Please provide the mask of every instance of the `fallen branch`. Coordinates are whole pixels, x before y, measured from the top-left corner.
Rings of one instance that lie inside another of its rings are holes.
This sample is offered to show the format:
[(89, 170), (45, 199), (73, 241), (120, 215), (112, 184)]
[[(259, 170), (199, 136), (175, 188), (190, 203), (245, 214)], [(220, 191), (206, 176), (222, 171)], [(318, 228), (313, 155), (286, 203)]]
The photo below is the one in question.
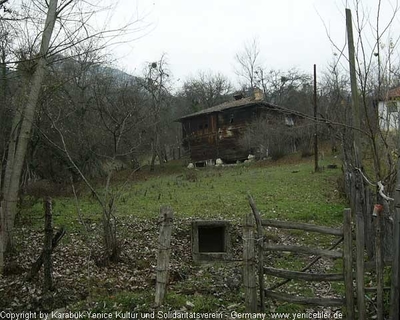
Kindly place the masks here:
[[(44, 261), (44, 250), (43, 250), (40, 255), (37, 259), (32, 265), (30, 270), (26, 278), (27, 282), (33, 279), (39, 271)], [(64, 236), (66, 231), (64, 227), (62, 227), (55, 235), (52, 240), (52, 243), (51, 252), (53, 252), (55, 248), (56, 248), (58, 244)]]

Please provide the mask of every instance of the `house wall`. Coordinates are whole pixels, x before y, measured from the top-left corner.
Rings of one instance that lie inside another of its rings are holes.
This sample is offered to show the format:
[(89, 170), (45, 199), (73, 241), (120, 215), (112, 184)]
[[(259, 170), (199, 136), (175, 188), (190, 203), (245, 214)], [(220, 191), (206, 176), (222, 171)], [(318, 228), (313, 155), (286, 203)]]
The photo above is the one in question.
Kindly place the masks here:
[(391, 101), (380, 101), (378, 104), (379, 126), (380, 129), (386, 131), (394, 131), (399, 129), (399, 122), (400, 112), (399, 114), (400, 106), (400, 100), (393, 100)]
[(184, 145), (185, 148), (189, 150), (192, 161), (198, 161), (218, 158), (217, 153), (217, 121), (216, 114), (209, 114), (183, 120), (182, 122)]
[(199, 115), (199, 116), (182, 120), (184, 147), (189, 150), (192, 161), (201, 161), (220, 158), (225, 162), (233, 162), (248, 159), (249, 151), (240, 144), (241, 138), (252, 121), (267, 114), (272, 115), (279, 121), (285, 122), (285, 116), (277, 112), (258, 105), (229, 109), (206, 115)]

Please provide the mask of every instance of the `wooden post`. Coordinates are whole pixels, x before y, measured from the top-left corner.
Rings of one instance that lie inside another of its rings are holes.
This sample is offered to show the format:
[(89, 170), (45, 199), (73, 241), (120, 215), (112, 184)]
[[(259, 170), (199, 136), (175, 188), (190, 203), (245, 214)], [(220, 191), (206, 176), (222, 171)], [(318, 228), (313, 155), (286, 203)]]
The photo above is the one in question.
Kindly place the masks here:
[(398, 173), (395, 199), (396, 203), (395, 213), (394, 220), (393, 245), (393, 259), (391, 279), (391, 286), (390, 309), (390, 319), (395, 320), (400, 319), (400, 296), (399, 294), (400, 278), (399, 276), (400, 272), (399, 266), (400, 262), (400, 161), (399, 159), (398, 169)]
[(344, 240), (343, 249), (344, 277), (346, 305), (346, 319), (351, 320), (355, 320), (354, 311), (354, 307), (353, 284), (353, 270), (352, 263), (353, 259), (352, 248), (352, 239), (351, 216), (351, 210), (347, 208), (344, 210), (343, 229), (343, 234)]
[(352, 124), (355, 129), (354, 132), (354, 167), (356, 168), (353, 172), (355, 193), (354, 210), (356, 217), (356, 233), (357, 263), (356, 270), (357, 294), (358, 316), (358, 320), (365, 320), (366, 317), (364, 282), (364, 245), (365, 241), (364, 234), (363, 200), (364, 196), (363, 180), (358, 169), (362, 168), (361, 163), (362, 156), (361, 152), (360, 121), (360, 115), (359, 98), (357, 86), (357, 82), (355, 64), (355, 52), (352, 25), (351, 9), (346, 9), (346, 22), (349, 58), (350, 78), (351, 82), (352, 102)]
[[(44, 256), (45, 254), (43, 249), (40, 255), (32, 265), (31, 268), (26, 277), (26, 280), (29, 281), (33, 279), (40, 270), (41, 267), (44, 262)], [(57, 231), (52, 240), (52, 251), (54, 251), (57, 246), (64, 236), (66, 232), (65, 228), (63, 226), (61, 229)]]
[[(347, 33), (348, 47), (349, 57), (350, 79), (351, 83), (352, 103), (352, 124), (355, 129), (354, 134), (354, 140), (356, 149), (361, 148), (360, 141), (360, 131), (359, 133), (360, 125), (360, 115), (359, 96), (357, 86), (357, 82), (355, 65), (355, 52), (353, 35), (351, 10), (346, 8), (346, 23)], [(356, 150), (359, 152), (362, 150)]]
[(44, 273), (44, 292), (49, 292), (52, 288), (52, 256), (51, 258), (52, 250), (53, 229), (52, 220), (52, 198), (48, 197), (44, 199), (45, 219), (45, 226), (44, 230), (45, 230), (43, 257)]
[(5, 261), (4, 263), (4, 250), (5, 252), (4, 243), (4, 223), (2, 207), (3, 203), (1, 201), (0, 206), (0, 276), (4, 275), (3, 274)]
[(381, 216), (381, 212), (377, 212), (376, 221), (376, 226), (375, 249), (376, 268), (377, 284), (377, 320), (383, 320), (383, 285), (384, 287), (383, 280), (383, 267), (382, 246), (382, 242), (381, 227), (382, 221)]
[(260, 306), (260, 311), (263, 312), (265, 311), (265, 293), (264, 270), (264, 236), (261, 218), (259, 210), (258, 210), (254, 201), (250, 194), (248, 196), (250, 205), (256, 222), (257, 230), (257, 236), (258, 258), (258, 278), (259, 284)]
[(251, 212), (248, 216), (247, 214), (244, 221), (243, 236), (243, 282), (245, 294), (245, 308), (247, 312), (257, 312), (257, 294), (256, 287), (255, 264), (254, 235), (254, 222), (253, 215)]
[(317, 119), (317, 89), (316, 70), (316, 64), (314, 64), (314, 98), (313, 96), (314, 104), (314, 171), (317, 172), (319, 171), (318, 158), (318, 136), (317, 132), (318, 128)]
[(161, 224), (158, 242), (157, 269), (156, 284), (155, 303), (157, 307), (163, 304), (166, 292), (166, 288), (168, 280), (168, 276), (169, 266), (171, 236), (173, 223), (173, 212), (172, 208), (167, 206), (160, 207), (160, 220)]
[(362, 204), (361, 193), (359, 189), (361, 184), (362, 184), (362, 180), (358, 176), (358, 180), (356, 176), (356, 184), (359, 184), (358, 188), (356, 187), (355, 195), (356, 195), (355, 205), (356, 213), (356, 217), (355, 221), (356, 225), (356, 271), (357, 295), (358, 315), (358, 320), (366, 320), (366, 314), (364, 280), (364, 246), (365, 242), (364, 227), (364, 219), (362, 209)]

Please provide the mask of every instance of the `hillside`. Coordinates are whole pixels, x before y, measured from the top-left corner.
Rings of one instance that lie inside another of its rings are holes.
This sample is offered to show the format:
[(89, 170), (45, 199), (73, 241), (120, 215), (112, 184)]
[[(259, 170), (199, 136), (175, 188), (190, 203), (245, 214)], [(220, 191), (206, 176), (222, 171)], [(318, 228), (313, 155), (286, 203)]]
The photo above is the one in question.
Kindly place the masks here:
[[(41, 276), (30, 283), (23, 280), (31, 264), (42, 249), (43, 229), (43, 209), (41, 201), (28, 196), (24, 200), (17, 230), (17, 254), (13, 269), (0, 280), (0, 309), (19, 310), (52, 310), (69, 306), (67, 310), (127, 310), (133, 308), (146, 312), (151, 309), (154, 291), (156, 252), (158, 229), (158, 212), (160, 205), (170, 205), (175, 211), (171, 264), (171, 274), (166, 309), (176, 310), (186, 306), (188, 300), (193, 310), (206, 311), (225, 309), (230, 306), (236, 310), (244, 310), (241, 282), (242, 236), (241, 222), (250, 209), (247, 199), (247, 191), (252, 194), (264, 218), (298, 221), (330, 226), (340, 226), (345, 202), (340, 196), (337, 187), (337, 180), (341, 173), (340, 169), (326, 169), (316, 174), (312, 172), (313, 165), (310, 159), (299, 159), (295, 156), (276, 163), (269, 161), (217, 168), (186, 169), (181, 163), (170, 163), (151, 174), (144, 170), (133, 175), (122, 191), (117, 208), (119, 237), (122, 253), (120, 263), (103, 266), (101, 262), (101, 238), (100, 209), (92, 197), (83, 190), (79, 191), (80, 196), (76, 199), (72, 196), (57, 197), (53, 200), (54, 224), (57, 229), (62, 225), (67, 226), (67, 234), (54, 254), (54, 280), (56, 287), (51, 299), (42, 295)], [(201, 265), (191, 262), (190, 227), (193, 219), (230, 220), (233, 258), (232, 262)], [(298, 231), (282, 232), (272, 228), (266, 235), (271, 241), (289, 243), (318, 243), (322, 249), (333, 244), (333, 238), (328, 236), (317, 238), (309, 233), (299, 237)], [(308, 263), (310, 259), (292, 255), (281, 257), (275, 255), (270, 257), (275, 265), (300, 269)], [(280, 310), (304, 310), (299, 306), (282, 304), (274, 307)], [(126, 173), (119, 172), (113, 188), (121, 188)], [(316, 268), (340, 268), (340, 265), (317, 263)], [(339, 161), (331, 158), (321, 162), (323, 166)], [(312, 289), (302, 288), (307, 294)], [(76, 213), (79, 206), (80, 216)]]

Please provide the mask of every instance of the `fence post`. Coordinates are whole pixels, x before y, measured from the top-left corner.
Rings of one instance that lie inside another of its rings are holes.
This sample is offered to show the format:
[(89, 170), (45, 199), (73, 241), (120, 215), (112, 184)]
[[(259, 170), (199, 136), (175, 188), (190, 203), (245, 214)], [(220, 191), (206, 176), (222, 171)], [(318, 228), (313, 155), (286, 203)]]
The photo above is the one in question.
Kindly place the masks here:
[(252, 212), (246, 216), (244, 220), (243, 235), (243, 282), (245, 294), (245, 305), (246, 311), (251, 312), (257, 312), (257, 296), (256, 285), (255, 266), (254, 233), (254, 221)]
[(400, 299), (399, 295), (400, 277), (399, 278), (400, 272), (399, 266), (400, 260), (400, 186), (396, 186), (396, 204), (394, 220), (393, 245), (393, 259), (391, 281), (391, 287), (390, 310), (390, 319), (395, 320), (400, 318)]
[(356, 274), (357, 294), (358, 320), (366, 320), (365, 292), (364, 275), (365, 265), (364, 259), (365, 239), (365, 235), (364, 231), (365, 227), (365, 218), (366, 214), (364, 214), (363, 209), (363, 187), (364, 187), (362, 178), (357, 171), (354, 176), (355, 176), (354, 186), (355, 190), (355, 220), (356, 242)]
[(353, 284), (353, 270), (352, 263), (353, 259), (352, 248), (352, 238), (351, 215), (351, 210), (348, 208), (344, 209), (343, 230), (343, 235), (344, 239), (343, 250), (344, 276), (346, 307), (346, 319), (350, 320), (354, 320), (354, 307)]
[(44, 292), (48, 292), (52, 287), (52, 256), (51, 258), (52, 250), (53, 229), (52, 220), (52, 200), (50, 197), (46, 197), (44, 202), (45, 216), (45, 229), (44, 227), (45, 232), (44, 243), (43, 256), (44, 278)]
[(160, 220), (161, 224), (158, 243), (157, 268), (155, 302), (156, 306), (160, 306), (164, 301), (168, 279), (169, 264), (170, 246), (172, 229), (173, 221), (173, 212), (172, 208), (167, 206), (160, 207)]
[(383, 320), (383, 268), (382, 245), (382, 235), (381, 231), (382, 221), (381, 212), (377, 212), (376, 221), (376, 226), (375, 249), (376, 268), (377, 284), (377, 320)]
[(257, 236), (258, 258), (258, 277), (259, 285), (260, 307), (260, 311), (263, 312), (265, 311), (265, 294), (264, 271), (264, 235), (263, 230), (260, 213), (253, 199), (250, 194), (248, 196), (250, 205), (252, 209), (256, 224), (257, 230)]
[(3, 202), (1, 202), (0, 205), (0, 276), (4, 275), (3, 274), (5, 261), (4, 260), (4, 250), (5, 252), (4, 244), (4, 222), (2, 208)]

